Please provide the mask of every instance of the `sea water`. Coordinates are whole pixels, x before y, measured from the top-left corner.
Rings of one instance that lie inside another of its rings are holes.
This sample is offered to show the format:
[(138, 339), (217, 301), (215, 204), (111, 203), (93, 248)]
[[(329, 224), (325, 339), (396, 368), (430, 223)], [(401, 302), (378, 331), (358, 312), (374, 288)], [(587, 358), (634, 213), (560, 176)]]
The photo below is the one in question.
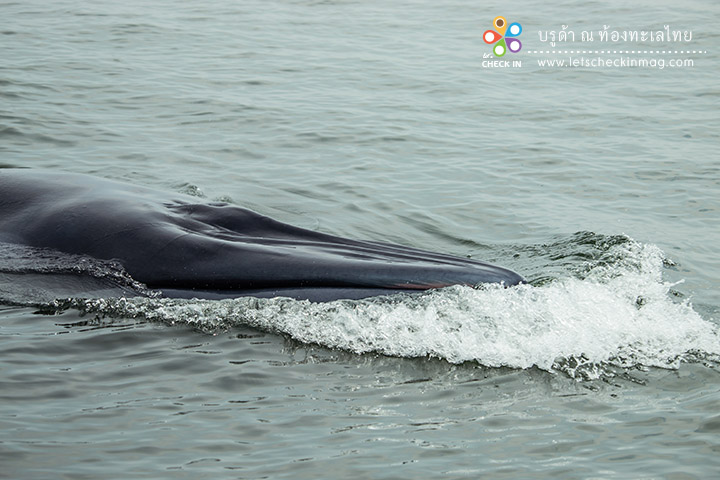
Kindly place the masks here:
[[(720, 307), (718, 245), (720, 238), (720, 90), (717, 85), (720, 37), (713, 22), (720, 10), (714, 2), (581, 2), (550, 5), (541, 2), (359, 1), (80, 2), (28, 1), (0, 4), (0, 165), (85, 173), (246, 207), (298, 226), (349, 237), (391, 242), (498, 263), (524, 275), (530, 282), (514, 289), (454, 287), (420, 294), (320, 304), (286, 299), (172, 300), (157, 298), (46, 298), (31, 281), (6, 280), (19, 251), (3, 245), (0, 280), (0, 477), (11, 478), (652, 478), (712, 478), (720, 469)], [(522, 51), (495, 58), (482, 36), (498, 15), (522, 25)], [(692, 33), (688, 41), (651, 40), (648, 31)], [(68, 261), (29, 255), (39, 274)], [(613, 41), (612, 32), (638, 32), (637, 39)]]

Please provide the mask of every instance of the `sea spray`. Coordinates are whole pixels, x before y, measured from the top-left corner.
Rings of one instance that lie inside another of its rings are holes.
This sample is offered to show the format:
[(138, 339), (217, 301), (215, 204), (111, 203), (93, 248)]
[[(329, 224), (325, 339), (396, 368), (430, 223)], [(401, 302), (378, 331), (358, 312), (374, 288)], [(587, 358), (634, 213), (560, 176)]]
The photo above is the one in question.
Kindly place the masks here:
[(552, 372), (560, 371), (577, 378), (593, 378), (610, 374), (617, 368), (651, 367), (677, 368), (682, 361), (720, 358), (720, 337), (717, 326), (701, 317), (687, 300), (678, 301), (669, 293), (674, 284), (662, 281), (664, 255), (657, 247), (630, 240), (611, 246), (579, 276), (568, 276), (538, 285), (527, 284), (511, 288), (489, 285), (476, 288), (456, 286), (414, 295), (398, 295), (354, 301), (344, 300), (326, 303), (314, 303), (283, 298), (269, 299), (242, 298), (218, 301), (141, 298), (78, 300), (56, 303), (59, 308), (74, 307), (87, 312), (122, 318), (135, 317), (171, 324), (185, 324), (201, 330), (215, 332), (242, 325), (287, 335), (297, 341), (359, 353), (374, 353), (403, 357), (436, 357), (452, 363), (475, 362), (488, 367), (537, 368)]

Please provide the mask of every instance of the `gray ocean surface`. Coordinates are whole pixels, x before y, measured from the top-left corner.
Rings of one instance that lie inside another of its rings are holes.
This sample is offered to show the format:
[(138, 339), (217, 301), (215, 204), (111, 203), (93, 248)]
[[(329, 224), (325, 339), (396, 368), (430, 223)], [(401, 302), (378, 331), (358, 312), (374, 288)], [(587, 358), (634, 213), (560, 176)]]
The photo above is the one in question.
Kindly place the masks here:
[[(712, 1), (513, 2), (336, 0), (94, 2), (25, 0), (0, 3), (0, 166), (85, 173), (247, 207), (287, 223), (347, 237), (393, 242), (497, 263), (523, 274), (530, 283), (511, 289), (454, 287), (421, 295), (316, 304), (285, 299), (207, 301), (142, 298), (31, 300), (32, 286), (0, 283), (0, 479), (86, 478), (371, 479), (464, 478), (709, 479), (720, 473), (720, 159), (719, 4)], [(491, 48), (482, 39), (497, 14), (522, 24), (522, 51), (505, 55), (511, 67), (487, 65)], [(692, 41), (600, 42), (599, 31), (662, 31), (692, 31)], [(539, 59), (646, 58), (656, 66), (564, 67), (539, 65)], [(542, 42), (539, 33), (564, 30), (576, 33), (575, 42)], [(693, 62), (659, 68), (658, 59)], [(593, 42), (581, 41), (582, 30), (596, 32)]]

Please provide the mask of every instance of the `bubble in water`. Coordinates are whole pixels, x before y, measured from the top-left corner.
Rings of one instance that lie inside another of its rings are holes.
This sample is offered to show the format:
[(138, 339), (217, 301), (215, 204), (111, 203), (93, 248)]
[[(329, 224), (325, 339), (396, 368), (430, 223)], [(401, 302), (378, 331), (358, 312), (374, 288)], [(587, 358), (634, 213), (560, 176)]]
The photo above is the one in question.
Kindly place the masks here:
[(243, 298), (219, 301), (160, 299), (128, 299), (77, 301), (72, 306), (117, 316), (140, 316), (153, 321), (187, 324), (204, 330), (223, 329), (244, 325), (288, 335), (297, 341), (360, 353), (372, 352), (401, 357), (436, 357), (452, 363), (475, 362), (489, 367), (538, 368), (548, 371), (562, 371), (577, 378), (595, 378), (616, 368), (639, 366), (677, 368), (681, 362), (698, 354), (719, 357), (720, 337), (716, 326), (700, 317), (688, 302), (675, 302), (668, 293), (673, 285), (662, 281), (663, 254), (657, 247), (626, 240), (610, 246), (582, 278), (564, 277), (536, 286), (526, 284), (510, 288), (492, 285), (475, 288), (457, 286), (415, 295), (400, 295), (355, 301), (338, 301), (318, 304), (288, 299), (265, 299)]

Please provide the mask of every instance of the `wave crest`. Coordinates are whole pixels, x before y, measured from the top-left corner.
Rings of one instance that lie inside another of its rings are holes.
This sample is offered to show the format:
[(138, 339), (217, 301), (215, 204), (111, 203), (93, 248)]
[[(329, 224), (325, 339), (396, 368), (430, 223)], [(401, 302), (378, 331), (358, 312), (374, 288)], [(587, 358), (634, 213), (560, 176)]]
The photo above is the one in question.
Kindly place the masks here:
[(404, 357), (436, 357), (452, 363), (476, 362), (487, 367), (537, 368), (581, 379), (612, 375), (615, 370), (639, 367), (677, 368), (682, 361), (720, 360), (720, 336), (717, 325), (700, 317), (688, 300), (676, 300), (670, 292), (675, 284), (662, 281), (664, 255), (657, 246), (641, 244), (626, 238), (624, 242), (609, 242), (599, 257), (585, 263), (576, 275), (508, 288), (485, 286), (478, 288), (456, 286), (421, 294), (381, 297), (363, 300), (316, 303), (279, 298), (273, 299), (242, 298), (218, 301), (139, 298), (72, 300), (54, 303), (57, 308), (78, 308), (86, 312), (117, 317), (138, 317), (170, 324), (186, 324), (208, 332), (244, 325), (289, 336), (297, 341), (359, 353), (374, 353)]

